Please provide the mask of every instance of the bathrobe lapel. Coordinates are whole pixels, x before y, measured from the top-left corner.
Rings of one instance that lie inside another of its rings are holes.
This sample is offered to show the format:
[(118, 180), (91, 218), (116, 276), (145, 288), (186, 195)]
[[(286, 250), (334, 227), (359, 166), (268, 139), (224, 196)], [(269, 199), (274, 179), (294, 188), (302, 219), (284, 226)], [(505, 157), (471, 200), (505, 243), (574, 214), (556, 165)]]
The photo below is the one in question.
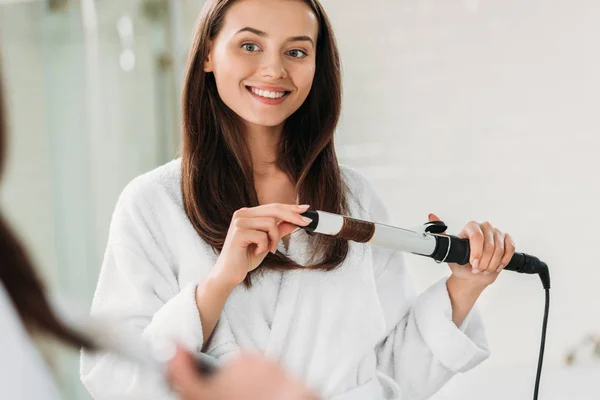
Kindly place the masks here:
[[(236, 325), (241, 324), (252, 335), (244, 335), (238, 343), (241, 347), (258, 349), (271, 356), (277, 357), (286, 337), (297, 301), (303, 273), (301, 269), (283, 272), (275, 307), (271, 327), (264, 318), (259, 318), (260, 312), (260, 298), (261, 294), (259, 285), (249, 290), (243, 285), (239, 285), (233, 290), (224, 307), (225, 314), (230, 321), (236, 321)], [(304, 253), (299, 251), (299, 234), (305, 234), (298, 230), (290, 238), (289, 248), (287, 253), (281, 241), (278, 247), (279, 251), (284, 252), (295, 261), (300, 263), (304, 261)]]
[[(272, 326), (268, 342), (265, 351), (266, 356), (278, 357), (285, 343), (288, 332), (290, 328), (294, 310), (298, 301), (300, 289), (304, 271), (301, 269), (294, 269), (283, 274), (274, 314)], [(304, 238), (305, 232), (299, 230), (290, 235), (289, 248), (288, 246), (287, 253), (281, 241), (278, 247), (279, 251), (283, 251), (289, 258), (302, 265), (307, 261), (306, 255), (303, 251)]]

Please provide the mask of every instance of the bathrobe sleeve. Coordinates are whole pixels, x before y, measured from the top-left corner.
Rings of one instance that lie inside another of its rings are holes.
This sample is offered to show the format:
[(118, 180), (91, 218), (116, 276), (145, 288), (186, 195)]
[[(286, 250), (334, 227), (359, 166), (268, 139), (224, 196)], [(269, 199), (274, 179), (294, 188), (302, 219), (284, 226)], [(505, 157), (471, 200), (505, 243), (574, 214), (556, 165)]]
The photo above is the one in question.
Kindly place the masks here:
[[(191, 283), (180, 289), (176, 273), (177, 267), (173, 262), (162, 235), (168, 234), (160, 227), (156, 213), (168, 213), (170, 200), (158, 185), (149, 184), (138, 178), (128, 185), (119, 198), (111, 223), (108, 242), (91, 311), (92, 316), (105, 320), (110, 320), (146, 341), (150, 348), (164, 339), (175, 340), (195, 354), (201, 349), (203, 342), (202, 326), (195, 300), (195, 284)], [(83, 352), (81, 358), (81, 380), (94, 398), (105, 399), (167, 399), (174, 398), (161, 375), (134, 364), (125, 361), (111, 354), (92, 354)]]
[[(489, 356), (488, 345), (480, 314), (473, 308), (459, 329), (452, 320), (452, 310), (445, 278), (434, 284), (417, 296), (404, 263), (402, 253), (373, 246), (373, 262), (377, 288), (386, 323), (386, 335), (377, 348), (377, 359), (379, 373), (392, 379), (401, 387), (402, 399), (424, 399), (429, 397), (441, 388), (455, 373), (467, 371), (480, 363)], [(369, 185), (365, 183), (367, 189), (370, 193), (370, 216), (374, 222), (388, 223), (388, 214), (382, 202)]]

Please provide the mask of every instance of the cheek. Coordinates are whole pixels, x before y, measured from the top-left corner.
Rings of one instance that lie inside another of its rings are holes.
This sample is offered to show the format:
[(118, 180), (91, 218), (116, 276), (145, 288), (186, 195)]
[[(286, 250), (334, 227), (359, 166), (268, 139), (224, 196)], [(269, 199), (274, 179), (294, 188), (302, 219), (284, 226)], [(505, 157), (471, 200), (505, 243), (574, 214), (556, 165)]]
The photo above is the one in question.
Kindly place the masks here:
[(235, 107), (235, 104), (240, 101), (240, 91), (242, 88), (240, 83), (246, 76), (240, 64), (238, 64), (231, 62), (227, 62), (214, 69), (214, 74), (219, 95), (224, 102), (231, 108)]
[(314, 66), (309, 66), (311, 67), (299, 68), (293, 71), (292, 79), (293, 79), (295, 85), (298, 89), (300, 93), (305, 93), (306, 96), (311, 89), (314, 78), (315, 70)]
[(252, 60), (247, 57), (244, 57), (225, 47), (215, 53), (214, 72), (218, 87), (226, 90), (230, 90), (235, 87), (239, 87), (239, 82), (245, 78), (256, 68)]

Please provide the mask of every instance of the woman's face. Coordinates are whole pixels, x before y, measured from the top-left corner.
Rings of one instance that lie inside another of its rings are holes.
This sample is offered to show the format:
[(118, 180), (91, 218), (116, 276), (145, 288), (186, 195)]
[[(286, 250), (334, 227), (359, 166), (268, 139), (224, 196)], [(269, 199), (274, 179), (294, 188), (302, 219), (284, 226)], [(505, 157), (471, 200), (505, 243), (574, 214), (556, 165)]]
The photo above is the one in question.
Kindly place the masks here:
[(315, 72), (315, 62), (318, 28), (317, 18), (307, 4), (298, 0), (238, 0), (227, 10), (221, 30), (211, 45), (209, 56), (204, 65), (205, 72), (213, 72), (220, 97), (227, 106), (249, 124), (272, 127), (280, 125), (301, 106), (310, 92)]

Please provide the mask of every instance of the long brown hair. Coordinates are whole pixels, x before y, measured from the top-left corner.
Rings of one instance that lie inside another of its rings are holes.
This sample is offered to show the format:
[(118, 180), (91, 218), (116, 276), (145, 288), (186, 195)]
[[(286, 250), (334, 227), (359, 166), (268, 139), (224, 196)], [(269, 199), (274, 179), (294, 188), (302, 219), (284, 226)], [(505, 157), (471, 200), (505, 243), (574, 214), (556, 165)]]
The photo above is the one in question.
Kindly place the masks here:
[[(47, 300), (45, 288), (38, 276), (32, 263), (23, 246), (10, 229), (2, 214), (0, 212), (0, 282), (4, 285), (9, 296), (23, 323), (30, 333), (48, 334), (70, 345), (78, 347), (92, 348), (91, 344), (72, 331), (61, 322), (51, 308)], [(3, 100), (2, 79), (0, 79), (0, 178), (3, 170), (6, 153), (6, 115)]]
[[(236, 0), (209, 0), (202, 10), (189, 56), (182, 102), (183, 117), (182, 172), (182, 189), (185, 211), (199, 235), (217, 252), (221, 250), (234, 212), (243, 207), (252, 207), (260, 205), (255, 188), (251, 159), (240, 118), (220, 99), (213, 74), (204, 72), (203, 64), (209, 53), (209, 42), (217, 36), (223, 24), (226, 11)], [(341, 77), (339, 53), (329, 20), (318, 0), (304, 0), (318, 19), (319, 28), (317, 42), (315, 74), (312, 87), (306, 101), (285, 122), (276, 163), (295, 184), (300, 204), (310, 204), (313, 209), (344, 214), (347, 210), (346, 187), (343, 181), (334, 148), (333, 137), (339, 119), (341, 106)], [(348, 241), (317, 234), (311, 238), (314, 252), (308, 267), (329, 270), (338, 267), (346, 258), (349, 248)], [(300, 266), (279, 252), (274, 255), (270, 253), (253, 273), (263, 268), (290, 270)], [(251, 280), (249, 275), (245, 284), (250, 285)]]

